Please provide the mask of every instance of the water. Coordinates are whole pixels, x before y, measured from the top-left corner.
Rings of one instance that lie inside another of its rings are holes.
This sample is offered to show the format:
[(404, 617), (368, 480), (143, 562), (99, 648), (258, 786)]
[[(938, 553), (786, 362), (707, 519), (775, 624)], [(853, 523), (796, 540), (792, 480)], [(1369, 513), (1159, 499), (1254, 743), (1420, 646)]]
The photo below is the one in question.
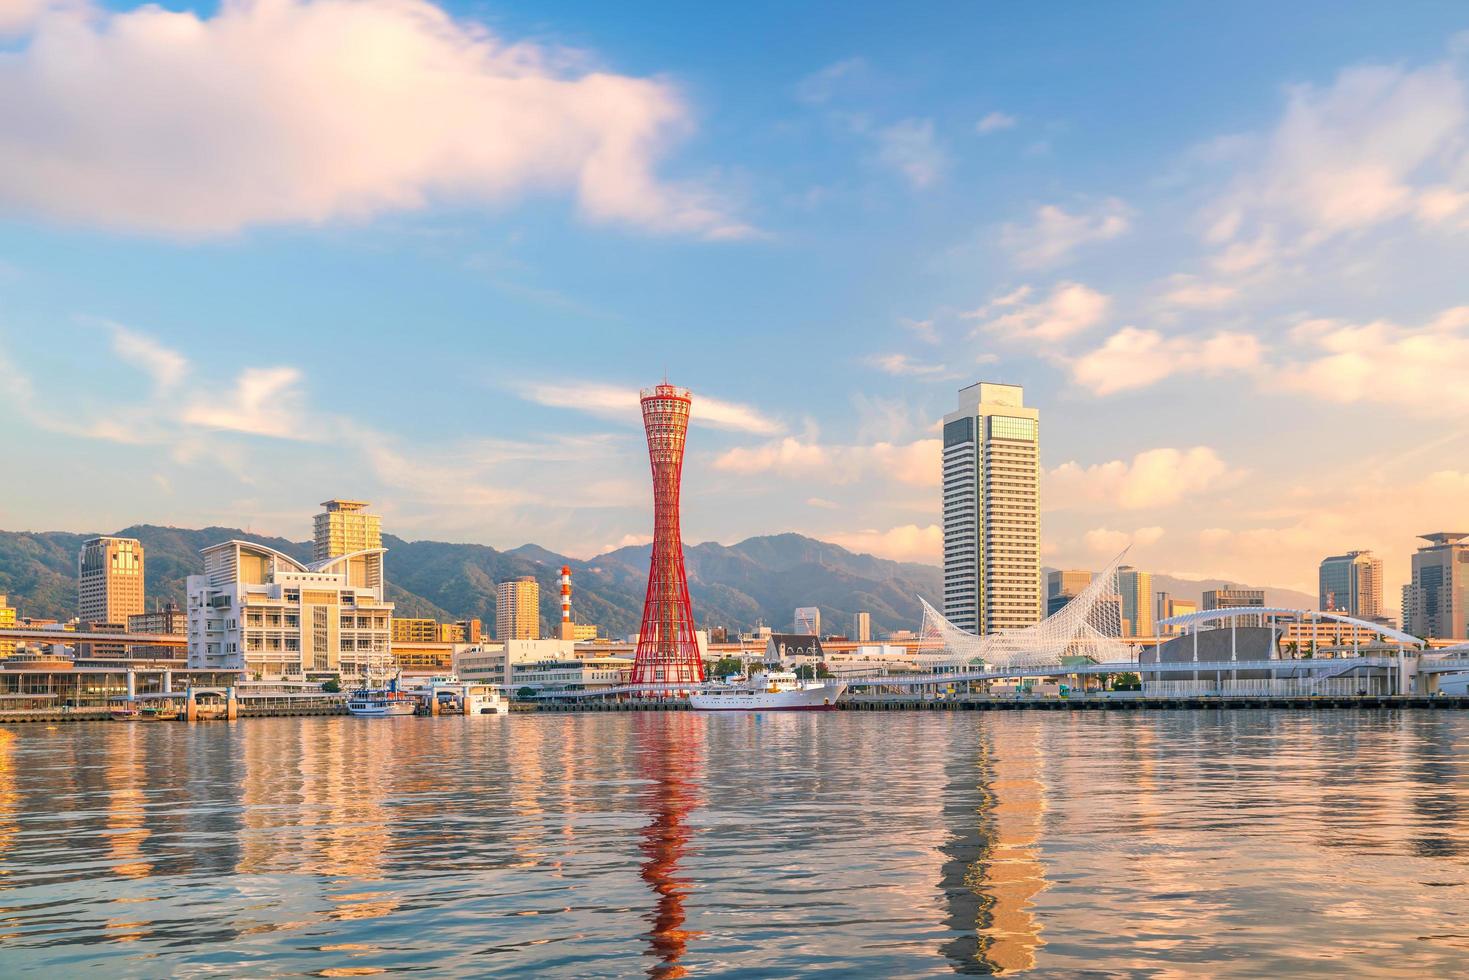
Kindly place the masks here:
[(718, 715), (658, 713), (375, 720), (332, 718), (252, 720), (236, 724), (89, 724), (0, 728), (0, 974), (180, 976), (364, 975), (385, 972), (607, 976), (772, 976), (835, 971), (881, 976), (1008, 972), (1229, 975), (1298, 973), (1423, 975), (1462, 972), (1469, 939), (1469, 785), (1462, 753), (1469, 717), (1452, 712), (1259, 712)]

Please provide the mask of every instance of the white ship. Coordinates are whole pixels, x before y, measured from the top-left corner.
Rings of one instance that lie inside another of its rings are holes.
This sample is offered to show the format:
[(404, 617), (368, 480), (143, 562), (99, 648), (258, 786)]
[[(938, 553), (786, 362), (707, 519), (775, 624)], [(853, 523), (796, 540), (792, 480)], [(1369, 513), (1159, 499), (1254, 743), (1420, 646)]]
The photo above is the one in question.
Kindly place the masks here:
[(729, 710), (757, 711), (766, 710), (832, 710), (846, 687), (844, 682), (833, 680), (801, 681), (791, 672), (756, 672), (747, 682), (733, 681), (689, 696), (691, 709), (708, 711)]
[(347, 704), (348, 711), (355, 717), (386, 717), (409, 716), (415, 714), (420, 703), (418, 699), (409, 694), (391, 689), (365, 689), (354, 691), (350, 694)]

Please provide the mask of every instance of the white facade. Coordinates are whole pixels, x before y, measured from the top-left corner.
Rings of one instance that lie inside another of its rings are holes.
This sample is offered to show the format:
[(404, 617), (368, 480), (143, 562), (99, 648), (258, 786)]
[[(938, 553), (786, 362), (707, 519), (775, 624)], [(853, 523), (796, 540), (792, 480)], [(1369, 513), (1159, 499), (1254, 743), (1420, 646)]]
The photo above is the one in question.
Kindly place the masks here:
[(849, 638), (858, 643), (868, 643), (872, 640), (870, 614), (866, 612), (858, 612), (854, 614), (852, 636)]
[(793, 633), (815, 636), (820, 636), (820, 612), (819, 607), (799, 607), (794, 610), (794, 621)]
[(1022, 387), (980, 382), (959, 391), (959, 408), (944, 417), (943, 442), (944, 616), (954, 627), (978, 635), (1030, 626), (1044, 618), (1041, 582), (1038, 410), (1024, 406)]
[(384, 600), (381, 548), (342, 556), (307, 565), (265, 546), (243, 541), (230, 541), (204, 549), (205, 574), (187, 577), (188, 661), (193, 669), (236, 670), (265, 679), (335, 674), (344, 677), (385, 676), (391, 665), (390, 642), (393, 604)]

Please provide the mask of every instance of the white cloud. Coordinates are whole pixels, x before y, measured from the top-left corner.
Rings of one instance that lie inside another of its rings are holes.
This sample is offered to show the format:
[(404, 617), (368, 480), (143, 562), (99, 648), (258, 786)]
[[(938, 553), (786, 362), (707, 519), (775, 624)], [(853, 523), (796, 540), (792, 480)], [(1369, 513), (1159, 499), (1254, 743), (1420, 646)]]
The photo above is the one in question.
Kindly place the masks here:
[(993, 111), (982, 117), (976, 125), (976, 131), (981, 134), (985, 134), (1014, 127), (1018, 121), (1017, 117), (1000, 111)]
[(866, 62), (861, 57), (852, 57), (834, 63), (802, 79), (796, 86), (796, 95), (799, 100), (810, 105), (821, 105), (830, 101), (837, 93), (843, 84), (860, 75), (866, 70)]
[(181, 354), (162, 345), (152, 338), (110, 321), (103, 323), (111, 335), (113, 353), (119, 358), (150, 375), (159, 389), (166, 390), (174, 388), (183, 380), (189, 369), (188, 360)]
[(1361, 66), (1343, 70), (1328, 88), (1305, 84), (1289, 87), (1283, 116), (1264, 142), (1260, 165), (1240, 178), (1205, 210), (1206, 240), (1224, 249), (1220, 269), (1252, 267), (1261, 263), (1275, 237), (1284, 237), (1283, 246), (1294, 251), (1305, 250), (1337, 234), (1363, 229), (1414, 214), (1430, 225), (1457, 217), (1469, 200), (1469, 148), (1465, 86), (1452, 62), (1412, 69), (1390, 66)]
[(897, 376), (936, 376), (945, 374), (948, 369), (943, 365), (915, 361), (909, 355), (902, 353), (891, 353), (869, 356), (866, 360), (867, 364), (886, 373)]
[(939, 338), (933, 319), (918, 320), (903, 318), (899, 321), (906, 329), (910, 331), (919, 339), (931, 344), (938, 344)]
[(948, 156), (935, 139), (933, 120), (909, 118), (887, 127), (874, 134), (878, 144), (878, 158), (881, 163), (903, 175), (914, 189), (924, 189), (938, 182), (948, 165)]
[(1131, 461), (1119, 460), (1087, 466), (1071, 461), (1047, 472), (1043, 493), (1048, 509), (1085, 508), (1120, 508), (1124, 510), (1141, 510), (1172, 506), (1185, 499), (1238, 485), (1245, 473), (1228, 466), (1211, 447), (1197, 446), (1184, 450), (1168, 447), (1146, 450), (1135, 455)]
[(1135, 546), (1146, 546), (1156, 543), (1164, 536), (1164, 529), (1157, 526), (1150, 526), (1137, 529), (1131, 533), (1104, 527), (1088, 530), (1083, 537), (1086, 546), (1092, 551), (1111, 556), (1119, 553), (1130, 545)]
[[(552, 382), (524, 382), (511, 384), (518, 394), (529, 401), (548, 406), (573, 409), (625, 422), (641, 424), (639, 389), (635, 388), (571, 380)], [(783, 430), (783, 426), (751, 406), (722, 400), (694, 392), (690, 412), (690, 423), (763, 435), (773, 435)]]
[[(993, 318), (982, 324), (983, 329), (1006, 340), (1018, 342), (1054, 342), (1063, 340), (1085, 331), (1099, 323), (1108, 313), (1110, 297), (1079, 283), (1063, 282), (1056, 285), (1048, 297), (1029, 304), (1023, 303), (1024, 297), (1029, 294), (1029, 287), (1024, 287), (996, 301), (992, 306), (1013, 306), (1013, 311)], [(986, 315), (989, 307), (963, 315), (969, 318), (979, 318)]]
[(732, 448), (716, 458), (713, 465), (718, 470), (748, 475), (771, 472), (809, 482), (813, 478), (832, 485), (848, 484), (878, 474), (899, 483), (918, 486), (937, 486), (940, 473), (940, 439), (923, 439), (908, 443), (877, 442), (870, 445), (823, 445), (814, 438), (789, 436), (757, 446)]
[(1116, 198), (1109, 198), (1087, 213), (1071, 214), (1057, 205), (1044, 205), (1036, 209), (1033, 220), (1029, 225), (1009, 224), (1002, 227), (1000, 239), (1003, 247), (1011, 253), (1018, 266), (1029, 268), (1043, 267), (1056, 264), (1068, 258), (1073, 251), (1086, 244), (1118, 238), (1130, 229), (1131, 212), (1125, 203)]
[(1128, 326), (1113, 334), (1099, 348), (1068, 361), (1073, 380), (1099, 396), (1149, 386), (1175, 374), (1185, 373), (1201, 376), (1211, 376), (1226, 372), (1251, 370), (1259, 365), (1263, 349), (1259, 339), (1250, 334), (1222, 330), (1204, 338), (1188, 335), (1166, 337), (1157, 331)]
[(868, 529), (852, 532), (830, 533), (822, 536), (827, 540), (855, 552), (870, 554), (899, 561), (938, 563), (942, 553), (942, 530), (936, 525), (920, 526), (909, 524), (885, 530)]
[(33, 17), (29, 41), (0, 60), (0, 207), (115, 228), (190, 237), (227, 234), (255, 224), (360, 219), (387, 211), (417, 209), (439, 199), (500, 203), (542, 193), (573, 193), (587, 219), (718, 238), (750, 234), (702, 189), (660, 181), (654, 167), (675, 139), (690, 128), (689, 111), (670, 83), (587, 69), (581, 56), (528, 43), (510, 44), (479, 25), (454, 19), (426, 0), (234, 0), (205, 18), (148, 5), (124, 11), (51, 9)]
[(1469, 305), (1445, 310), (1423, 327), (1410, 328), (1383, 321), (1357, 325), (1330, 320), (1309, 320), (1292, 329), (1293, 353), (1272, 376), (1274, 385), (1336, 403), (1373, 403), (1391, 405), (1415, 414), (1462, 416), (1469, 412), (1469, 385), (1458, 379), (1469, 378)]
[(1239, 291), (1235, 287), (1221, 283), (1204, 281), (1194, 276), (1179, 274), (1171, 277), (1167, 282), (1166, 290), (1161, 297), (1162, 302), (1169, 306), (1193, 309), (1213, 309), (1226, 305), (1237, 297)]
[(819, 497), (809, 497), (806, 502), (809, 507), (820, 509), (831, 510), (840, 509), (840, 505), (831, 500)]
[(215, 392), (199, 396), (183, 411), (183, 419), (188, 425), (286, 439), (312, 439), (319, 436), (318, 428), (308, 422), (300, 387), (302, 376), (297, 369), (289, 367), (247, 368), (237, 378), (234, 391), (225, 396)]

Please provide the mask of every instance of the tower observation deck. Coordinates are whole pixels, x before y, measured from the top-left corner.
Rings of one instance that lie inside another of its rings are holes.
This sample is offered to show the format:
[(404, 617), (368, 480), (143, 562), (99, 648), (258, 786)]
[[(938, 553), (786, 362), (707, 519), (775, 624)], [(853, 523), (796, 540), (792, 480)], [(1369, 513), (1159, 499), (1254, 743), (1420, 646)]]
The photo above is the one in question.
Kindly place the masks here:
[(664, 383), (641, 392), (641, 404), (650, 458), (654, 504), (654, 531), (645, 604), (631, 678), (632, 683), (690, 684), (703, 682), (704, 677), (689, 596), (681, 540), (680, 513), (681, 472), (691, 401), (690, 391)]

